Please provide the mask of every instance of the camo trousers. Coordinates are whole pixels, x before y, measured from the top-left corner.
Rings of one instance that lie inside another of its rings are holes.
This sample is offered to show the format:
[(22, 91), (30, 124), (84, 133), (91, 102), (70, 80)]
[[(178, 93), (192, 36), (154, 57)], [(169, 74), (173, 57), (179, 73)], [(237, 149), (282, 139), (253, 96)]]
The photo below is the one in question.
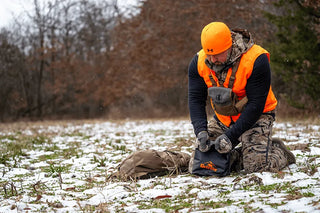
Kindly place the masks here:
[[(248, 130), (241, 135), (238, 139), (242, 146), (241, 151), (240, 158), (242, 158), (238, 160), (243, 162), (243, 167), (246, 173), (258, 172), (267, 171), (273, 172), (277, 172), (284, 168), (287, 164), (287, 160), (283, 151), (279, 148), (272, 145), (272, 127), (274, 120), (273, 115), (263, 114), (255, 124)], [(211, 139), (214, 139), (224, 133), (229, 128), (216, 119), (212, 119), (208, 124), (208, 131)]]

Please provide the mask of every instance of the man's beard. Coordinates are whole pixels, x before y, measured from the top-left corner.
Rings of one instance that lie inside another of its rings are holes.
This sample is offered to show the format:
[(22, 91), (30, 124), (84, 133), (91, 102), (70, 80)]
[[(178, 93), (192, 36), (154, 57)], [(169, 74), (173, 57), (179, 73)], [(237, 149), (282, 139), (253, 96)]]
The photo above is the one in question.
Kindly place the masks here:
[(228, 53), (227, 56), (226, 61), (224, 62), (217, 61), (215, 62), (214, 63), (207, 59), (205, 59), (205, 62), (208, 67), (218, 73), (222, 72), (223, 70), (227, 70), (230, 66), (230, 59), (232, 51), (232, 48), (231, 48)]
[(217, 61), (213, 63), (215, 66), (220, 66), (224, 64), (223, 62)]

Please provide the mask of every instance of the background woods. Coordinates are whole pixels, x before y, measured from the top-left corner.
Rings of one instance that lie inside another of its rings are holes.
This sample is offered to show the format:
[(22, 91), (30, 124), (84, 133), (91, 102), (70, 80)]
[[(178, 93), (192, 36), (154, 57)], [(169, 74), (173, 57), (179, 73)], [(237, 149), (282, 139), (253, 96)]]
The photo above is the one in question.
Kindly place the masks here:
[(307, 113), (317, 112), (319, 103), (319, 90), (318, 83), (320, 79), (319, 66), (320, 53), (319, 4), (316, 0), (303, 1), (279, 1), (227, 0), (223, 2), (208, 0), (147, 0), (139, 3), (139, 13), (134, 15), (119, 7), (117, 0), (101, 1), (56, 0), (44, 5), (40, 0), (34, 0), (34, 10), (25, 12), (26, 21), (18, 20), (9, 28), (2, 29), (0, 35), (0, 121), (24, 118), (91, 118), (101, 116), (118, 118), (133, 117), (185, 116), (188, 112), (187, 103), (187, 70), (190, 59), (200, 48), (200, 31), (208, 23), (215, 20), (225, 21), (231, 28), (246, 28), (252, 32), (256, 43), (265, 46), (271, 53), (274, 89), (280, 101), (280, 112), (288, 111), (288, 103)]

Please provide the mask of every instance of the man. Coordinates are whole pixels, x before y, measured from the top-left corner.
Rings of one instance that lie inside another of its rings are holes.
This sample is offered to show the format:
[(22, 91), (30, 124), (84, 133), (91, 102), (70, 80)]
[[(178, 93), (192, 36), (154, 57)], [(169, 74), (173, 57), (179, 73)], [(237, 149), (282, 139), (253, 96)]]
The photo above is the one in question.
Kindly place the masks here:
[[(227, 153), (233, 150), (240, 142), (242, 146), (240, 149), (241, 158), (236, 161), (243, 161), (243, 168), (247, 173), (265, 171), (277, 172), (289, 164), (295, 163), (295, 157), (285, 146), (281, 140), (272, 140), (272, 127), (275, 116), (275, 109), (277, 105), (277, 101), (271, 88), (271, 73), (269, 63), (270, 57), (268, 52), (260, 46), (254, 44), (250, 33), (245, 30), (235, 30), (231, 31), (223, 22), (212, 22), (203, 28), (201, 35), (201, 41), (202, 49), (193, 58), (190, 63), (188, 73), (189, 83), (188, 87), (189, 105), (190, 116), (199, 147), (200, 152), (207, 152), (213, 146), (219, 153)], [(211, 104), (214, 110), (214, 118), (207, 123), (206, 104), (208, 94), (210, 97)]]

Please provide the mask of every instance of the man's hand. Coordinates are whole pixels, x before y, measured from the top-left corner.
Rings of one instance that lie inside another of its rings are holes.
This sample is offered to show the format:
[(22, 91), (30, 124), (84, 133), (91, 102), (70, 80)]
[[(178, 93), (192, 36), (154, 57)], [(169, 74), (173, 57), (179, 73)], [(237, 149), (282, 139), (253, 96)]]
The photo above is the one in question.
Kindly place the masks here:
[(207, 131), (200, 131), (202, 132), (198, 133), (197, 138), (199, 145), (199, 149), (201, 152), (205, 152), (209, 151), (210, 148), (209, 143), (209, 136)]
[(214, 143), (215, 145), (215, 149), (220, 153), (227, 153), (231, 151), (232, 149), (232, 144), (229, 138), (224, 134), (221, 135), (216, 139)]

